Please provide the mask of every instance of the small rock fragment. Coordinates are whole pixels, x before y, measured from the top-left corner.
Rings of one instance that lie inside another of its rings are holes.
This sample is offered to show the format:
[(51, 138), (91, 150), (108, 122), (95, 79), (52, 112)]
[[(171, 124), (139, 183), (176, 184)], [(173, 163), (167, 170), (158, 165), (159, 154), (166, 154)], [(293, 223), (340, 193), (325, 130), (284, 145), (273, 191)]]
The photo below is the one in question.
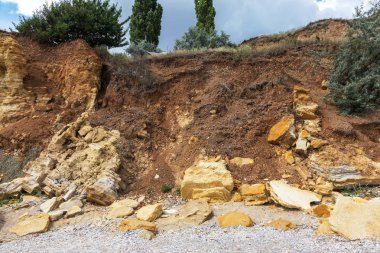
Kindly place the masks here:
[(62, 210), (66, 211), (66, 212), (70, 209), (75, 206), (82, 207), (83, 207), (83, 204), (81, 200), (74, 198), (73, 198), (68, 201), (64, 202), (63, 203), (59, 205), (59, 209)]
[(254, 160), (251, 158), (246, 158), (236, 157), (232, 159), (228, 162), (231, 164), (235, 165), (239, 167), (242, 167), (248, 165), (252, 165), (254, 164)]
[(57, 198), (58, 197), (54, 197), (46, 201), (42, 204), (41, 203), (40, 209), (42, 212), (47, 213), (48, 213), (53, 210), (57, 208), (60, 203), (59, 202)]
[(283, 156), (286, 162), (291, 165), (295, 163), (295, 159), (291, 150), (290, 150), (286, 152), (285, 152)]
[(152, 221), (153, 221), (160, 217), (163, 211), (162, 206), (162, 204), (156, 204), (154, 205), (147, 205), (139, 209), (136, 213), (136, 215), (137, 219), (151, 222)]
[(286, 231), (297, 228), (296, 227), (296, 225), (289, 221), (281, 218), (279, 218), (267, 224), (266, 226), (271, 227), (278, 230)]
[(235, 192), (232, 197), (231, 200), (233, 202), (242, 202), (243, 200), (243, 199), (240, 193), (236, 192)]
[(63, 216), (65, 212), (64, 210), (55, 210), (53, 211), (52, 211), (48, 213), (51, 221), (56, 221), (63, 217)]
[(118, 227), (121, 231), (125, 232), (133, 230), (144, 229), (150, 231), (154, 233), (157, 231), (156, 225), (155, 224), (151, 222), (134, 219), (126, 219), (120, 223)]
[(227, 213), (222, 215), (223, 216), (218, 217), (218, 224), (221, 228), (225, 228), (229, 227), (238, 226), (251, 227), (253, 224), (253, 222), (251, 218), (247, 215), (243, 213), (237, 212), (231, 212)]
[(271, 128), (268, 136), (267, 141), (272, 144), (278, 144), (283, 143), (289, 146), (291, 146), (294, 141), (296, 137), (295, 132), (294, 121), (294, 117), (293, 115), (289, 115), (284, 117), (277, 123)]
[(82, 208), (78, 206), (74, 206), (70, 208), (67, 212), (65, 216), (67, 218), (71, 218), (76, 216), (77, 215), (82, 214)]
[(147, 240), (151, 240), (155, 238), (156, 237), (154, 233), (150, 231), (146, 230), (144, 230), (139, 233), (139, 237), (140, 237)]
[(312, 213), (317, 217), (324, 218), (329, 218), (331, 214), (330, 209), (327, 205), (323, 204), (317, 206), (312, 209)]
[(318, 236), (325, 235), (329, 235), (334, 234), (334, 231), (332, 230), (330, 225), (327, 219), (322, 219), (324, 220), (320, 220), (320, 224), (318, 228), (316, 229), (315, 234)]

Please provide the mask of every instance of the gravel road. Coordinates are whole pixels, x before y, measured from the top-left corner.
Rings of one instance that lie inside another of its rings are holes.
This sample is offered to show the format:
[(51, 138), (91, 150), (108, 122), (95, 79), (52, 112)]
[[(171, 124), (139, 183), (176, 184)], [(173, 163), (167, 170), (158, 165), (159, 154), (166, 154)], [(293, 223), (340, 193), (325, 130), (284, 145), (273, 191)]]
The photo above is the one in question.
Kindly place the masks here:
[(380, 241), (347, 241), (339, 237), (314, 237), (312, 229), (306, 227), (291, 231), (281, 232), (267, 227), (257, 226), (250, 228), (239, 228), (221, 229), (215, 225), (205, 225), (174, 231), (168, 231), (158, 234), (156, 238), (150, 241), (140, 237), (138, 232), (123, 233), (107, 230), (94, 225), (84, 226), (76, 225), (58, 229), (42, 234), (29, 236), (17, 241), (0, 244), (0, 252), (8, 253), (59, 252), (109, 252), (113, 253), (122, 252), (163, 252), (167, 253), (176, 252), (205, 252), (209, 253), (232, 252), (247, 252), (251, 253), (258, 252), (319, 252), (324, 253), (329, 252), (366, 252), (380, 252)]

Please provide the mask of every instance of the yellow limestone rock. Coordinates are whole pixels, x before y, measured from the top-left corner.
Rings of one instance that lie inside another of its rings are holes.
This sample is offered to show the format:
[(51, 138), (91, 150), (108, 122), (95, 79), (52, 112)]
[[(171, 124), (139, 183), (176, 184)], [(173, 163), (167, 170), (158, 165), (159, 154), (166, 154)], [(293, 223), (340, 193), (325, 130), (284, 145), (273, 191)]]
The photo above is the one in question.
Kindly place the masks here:
[(22, 217), (16, 225), (10, 229), (10, 232), (17, 234), (19, 236), (23, 236), (29, 234), (46, 232), (48, 230), (50, 222), (49, 215), (45, 213), (44, 213), (32, 216), (26, 216)]
[(346, 238), (352, 240), (373, 238), (374, 239), (380, 239), (380, 198), (375, 198), (363, 203), (360, 203), (352, 198), (348, 197), (341, 196), (338, 197), (330, 218), (329, 220), (332, 230)]
[(319, 105), (311, 101), (310, 95), (310, 91), (307, 89), (299, 86), (295, 86), (294, 88), (293, 95), (293, 105), (297, 113), (302, 119), (307, 120), (312, 120), (317, 119), (317, 117), (316, 113), (318, 109)]
[(187, 199), (199, 199), (203, 198), (208, 200), (210, 202), (225, 202), (229, 201), (234, 185), (233, 179), (231, 173), (228, 171), (224, 161), (216, 161), (218, 162), (211, 161), (201, 160), (186, 170), (183, 180), (181, 184), (181, 194), (182, 198)]
[(162, 204), (155, 204), (153, 205), (147, 205), (139, 209), (136, 213), (136, 215), (137, 219), (151, 222), (152, 221), (153, 221), (160, 217), (163, 211), (162, 206)]
[(71, 218), (76, 216), (80, 214), (82, 214), (82, 208), (78, 206), (74, 206), (68, 210), (65, 217), (67, 218)]
[(132, 215), (134, 212), (134, 208), (135, 208), (139, 205), (138, 201), (131, 199), (125, 199), (113, 203), (110, 207), (109, 209), (110, 209), (107, 216), (111, 218), (124, 218), (124, 217)]
[(320, 139), (315, 138), (311, 140), (310, 144), (313, 149), (318, 149), (324, 146), (328, 145), (328, 141)]
[(295, 163), (295, 159), (293, 155), (293, 153), (290, 149), (289, 151), (286, 151), (283, 156), (287, 163), (291, 165)]
[(331, 214), (330, 209), (327, 205), (323, 204), (317, 206), (312, 209), (312, 213), (317, 217), (324, 218), (329, 218)]
[(231, 212), (227, 213), (222, 215), (223, 216), (218, 217), (218, 224), (221, 228), (225, 228), (229, 227), (238, 226), (251, 227), (253, 224), (253, 222), (251, 218), (247, 215), (243, 213), (237, 212)]
[(236, 157), (234, 158), (229, 161), (231, 165), (232, 164), (235, 165), (239, 167), (242, 167), (248, 165), (252, 165), (254, 164), (254, 160), (251, 158), (246, 158)]
[(289, 115), (284, 117), (270, 129), (269, 134), (267, 139), (269, 143), (276, 144), (284, 143), (288, 145), (291, 145), (294, 141), (296, 137), (295, 134), (295, 129), (294, 124), (295, 120), (293, 115)]
[(235, 192), (232, 197), (231, 200), (231, 201), (236, 202), (242, 202), (243, 200), (243, 199), (240, 193), (236, 192)]
[(331, 228), (330, 223), (329, 225), (328, 219), (322, 219), (324, 220), (320, 220), (320, 224), (318, 228), (316, 229), (315, 233), (317, 236), (328, 235), (334, 234), (334, 232)]
[(150, 231), (154, 233), (157, 231), (156, 225), (155, 224), (151, 222), (134, 219), (126, 219), (119, 224), (119, 230), (124, 231), (122, 232), (127, 232), (127, 231), (143, 229)]
[(271, 197), (275, 203), (276, 203), (288, 208), (292, 208), (304, 210), (308, 210), (311, 208), (310, 204), (314, 202), (320, 202), (322, 197), (316, 193), (305, 190), (300, 189), (289, 185), (283, 181), (271, 181), (269, 184), (269, 189)]
[(278, 230), (286, 231), (297, 228), (296, 227), (296, 225), (289, 221), (281, 218), (278, 219), (273, 221), (267, 224), (266, 226), (271, 227)]
[(265, 184), (256, 184), (252, 185), (244, 184), (239, 189), (243, 199), (244, 199), (244, 204), (249, 206), (254, 205), (261, 205), (265, 204), (269, 202), (269, 197), (268, 197), (266, 188)]

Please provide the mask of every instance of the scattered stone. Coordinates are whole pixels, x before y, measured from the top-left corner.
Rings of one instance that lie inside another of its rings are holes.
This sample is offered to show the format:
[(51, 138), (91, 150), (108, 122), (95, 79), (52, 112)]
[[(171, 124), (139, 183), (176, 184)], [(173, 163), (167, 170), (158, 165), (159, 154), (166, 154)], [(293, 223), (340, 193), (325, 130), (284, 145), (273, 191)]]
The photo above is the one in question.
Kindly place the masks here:
[(147, 240), (151, 240), (155, 238), (156, 237), (154, 233), (150, 231), (146, 230), (144, 230), (139, 233), (139, 237)]
[(82, 208), (78, 206), (74, 206), (70, 208), (67, 212), (65, 216), (67, 218), (71, 218), (76, 216), (82, 214)]
[(69, 187), (63, 198), (66, 202), (67, 201), (73, 197), (75, 195), (77, 187), (75, 183), (71, 183)]
[(182, 198), (187, 199), (199, 199), (204, 198), (213, 203), (218, 202), (226, 202), (230, 200), (231, 192), (234, 188), (234, 184), (233, 179), (231, 173), (227, 169), (224, 161), (219, 161), (215, 162), (211, 161), (201, 160), (186, 170), (183, 180), (181, 184), (181, 194)]
[(312, 120), (304, 120), (304, 126), (303, 126), (307, 131), (312, 133), (316, 133), (321, 131), (321, 120), (319, 119), (316, 119)]
[(83, 205), (82, 201), (76, 198), (73, 198), (68, 201), (64, 202), (63, 203), (59, 205), (59, 209), (62, 210), (66, 211), (66, 212), (70, 210), (71, 208), (76, 206), (81, 207), (83, 207)]
[(57, 197), (54, 197), (46, 201), (42, 204), (40, 206), (40, 210), (45, 213), (49, 213), (49, 212), (54, 210), (55, 209), (59, 206), (60, 202)]
[(328, 81), (324, 80), (323, 80), (321, 84), (321, 88), (324, 90), (327, 90), (328, 88)]
[(329, 218), (331, 214), (329, 206), (325, 205), (326, 204), (322, 204), (317, 206), (312, 209), (312, 213), (317, 217), (324, 218)]
[(254, 164), (254, 160), (250, 158), (246, 158), (236, 157), (232, 159), (228, 162), (231, 164), (235, 165), (239, 167), (242, 167), (248, 165), (252, 165)]
[(307, 155), (308, 147), (309, 149), (310, 145), (307, 139), (300, 138), (302, 137), (300, 135), (296, 142), (295, 152), (301, 155)]
[(356, 201), (352, 198), (348, 197), (344, 197), (340, 196), (342, 197), (338, 197), (330, 218), (329, 220), (332, 230), (336, 232), (346, 238), (351, 240), (364, 239), (380, 239), (380, 198), (375, 198), (363, 203)]
[(134, 212), (134, 208), (136, 208), (139, 204), (140, 203), (135, 200), (131, 199), (125, 199), (113, 203), (110, 207), (110, 211), (109, 211), (107, 216), (110, 218), (123, 218), (132, 215)]
[(266, 226), (271, 227), (278, 230), (287, 231), (293, 229), (295, 229), (297, 226), (291, 222), (287, 220), (280, 218), (279, 218), (267, 224)]
[(137, 219), (151, 222), (152, 221), (153, 221), (160, 217), (163, 211), (162, 206), (162, 204), (156, 204), (154, 205), (147, 205), (139, 209), (136, 213), (136, 215)]
[(157, 229), (155, 224), (151, 222), (134, 219), (126, 219), (119, 224), (118, 228), (123, 232), (127, 232), (127, 231), (143, 229), (156, 233)]
[(329, 144), (328, 141), (323, 140), (315, 138), (311, 140), (310, 144), (313, 149), (318, 149)]
[(272, 198), (274, 202), (288, 208), (294, 208), (304, 210), (308, 210), (311, 208), (310, 204), (314, 202), (320, 202), (322, 197), (314, 192), (303, 190), (289, 185), (283, 181), (270, 181), (269, 184), (269, 190)]
[(312, 120), (317, 119), (317, 117), (316, 113), (318, 109), (319, 105), (311, 101), (310, 95), (310, 91), (309, 90), (299, 86), (295, 86), (294, 88), (293, 95), (293, 105), (297, 113), (302, 119), (307, 120)]
[(332, 230), (330, 225), (328, 219), (322, 219), (321, 221), (320, 219), (320, 224), (316, 230), (315, 233), (317, 236), (328, 235), (334, 234), (334, 231)]
[(284, 158), (287, 163), (291, 165), (295, 163), (295, 159), (291, 150), (287, 151), (283, 154), (283, 156)]
[(100, 178), (96, 183), (91, 186), (87, 188), (87, 200), (91, 202), (97, 203), (97, 204), (106, 206), (112, 204), (117, 198), (117, 191), (119, 182), (121, 181), (118, 175), (114, 177), (112, 176), (108, 176)]
[(289, 146), (291, 146), (296, 138), (295, 132), (294, 121), (295, 123), (294, 117), (293, 115), (289, 115), (284, 117), (277, 123), (271, 128), (267, 139), (269, 143), (274, 144), (285, 144)]
[(243, 199), (240, 193), (236, 192), (232, 195), (231, 201), (236, 202), (242, 202), (243, 200)]
[(31, 216), (26, 216), (22, 217), (16, 225), (9, 230), (9, 231), (18, 235), (19, 236), (23, 236), (29, 234), (46, 232), (48, 230), (50, 222), (49, 215), (45, 213), (40, 214)]
[(50, 217), (50, 221), (56, 221), (63, 217), (63, 216), (65, 213), (65, 211), (63, 210), (58, 210), (60, 209), (56, 210), (55, 210), (48, 213), (49, 217)]
[(242, 196), (253, 196), (266, 194), (266, 188), (265, 184), (256, 184), (252, 185), (244, 184), (240, 186), (240, 192)]
[(327, 196), (331, 194), (334, 188), (333, 184), (329, 182), (321, 182), (315, 186), (315, 192), (322, 195)]
[(250, 227), (253, 225), (253, 221), (252, 220), (248, 215), (238, 212), (230, 212), (228, 213), (221, 215), (223, 216), (218, 217), (218, 224), (221, 228), (225, 228), (229, 227), (238, 226)]

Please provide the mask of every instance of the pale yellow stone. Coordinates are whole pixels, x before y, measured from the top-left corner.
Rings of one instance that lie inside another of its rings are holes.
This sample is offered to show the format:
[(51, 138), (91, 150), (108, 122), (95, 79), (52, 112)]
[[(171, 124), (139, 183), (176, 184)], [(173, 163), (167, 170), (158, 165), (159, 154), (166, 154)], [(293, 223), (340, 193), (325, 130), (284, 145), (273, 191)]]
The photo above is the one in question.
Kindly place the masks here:
[(113, 203), (109, 208), (109, 211), (107, 216), (111, 218), (124, 218), (124, 217), (132, 215), (134, 212), (134, 208), (136, 208), (139, 204), (139, 202), (135, 200), (131, 199), (125, 199)]
[(265, 195), (266, 193), (266, 188), (265, 184), (255, 184), (251, 185), (247, 184), (242, 184), (240, 188), (240, 192), (242, 196), (248, 196), (261, 195)]
[(119, 230), (124, 231), (122, 232), (127, 232), (127, 231), (143, 229), (150, 231), (154, 233), (157, 231), (157, 228), (155, 224), (151, 222), (134, 219), (126, 219), (119, 224)]
[(291, 145), (294, 141), (296, 137), (295, 134), (294, 120), (294, 116), (293, 115), (289, 115), (284, 117), (270, 129), (269, 134), (267, 140), (269, 143), (276, 144), (280, 144), (280, 142), (283, 142), (288, 145)]
[(201, 189), (197, 188), (193, 189), (192, 199), (204, 199), (208, 201), (210, 203), (220, 203), (227, 202), (230, 200), (231, 196), (231, 192), (226, 189), (227, 188), (221, 187), (212, 187), (214, 188)]
[(48, 230), (50, 222), (49, 215), (45, 213), (40, 214), (31, 216), (26, 216), (22, 217), (16, 225), (9, 230), (9, 231), (18, 235), (19, 236), (23, 236), (29, 234), (46, 232)]
[(241, 194), (237, 192), (235, 192), (232, 196), (231, 201), (236, 202), (242, 202), (243, 200)]
[(252, 165), (254, 164), (254, 160), (251, 158), (244, 158), (240, 157), (236, 157), (230, 160), (230, 164), (237, 165), (235, 166), (242, 167), (248, 165)]
[(71, 218), (76, 216), (82, 214), (82, 208), (78, 206), (74, 206), (68, 210), (65, 216), (67, 218)]
[(237, 212), (231, 212), (227, 213), (222, 215), (223, 216), (218, 217), (218, 224), (221, 228), (225, 228), (229, 227), (238, 226), (251, 227), (253, 224), (253, 222), (251, 218), (247, 215), (243, 213)]
[(295, 163), (295, 159), (293, 155), (293, 153), (290, 149), (289, 151), (286, 151), (283, 156), (286, 162), (291, 165)]
[(136, 215), (137, 219), (151, 222), (152, 221), (153, 221), (160, 217), (163, 211), (162, 206), (162, 204), (155, 204), (153, 205), (147, 205), (139, 209), (136, 213)]
[(293, 229), (295, 229), (297, 226), (291, 222), (287, 220), (280, 218), (273, 221), (272, 221), (265, 226), (271, 227), (278, 230), (287, 231)]
[(324, 219), (320, 221), (320, 225), (318, 227), (315, 232), (315, 235), (319, 236), (326, 235), (330, 235), (334, 234), (334, 231), (332, 230), (330, 225), (327, 219)]

